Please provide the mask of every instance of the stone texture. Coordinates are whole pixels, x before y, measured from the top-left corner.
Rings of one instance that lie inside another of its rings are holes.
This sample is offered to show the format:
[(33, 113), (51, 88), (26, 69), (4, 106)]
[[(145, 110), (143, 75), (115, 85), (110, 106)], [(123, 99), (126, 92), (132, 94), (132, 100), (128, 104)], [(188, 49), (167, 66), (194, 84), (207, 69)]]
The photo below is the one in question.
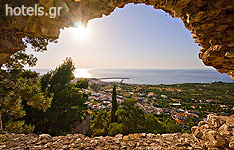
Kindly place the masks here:
[[(161, 0), (40, 0), (39, 6), (43, 6), (48, 9), (53, 6), (59, 7), (63, 7), (61, 16), (51, 20), (48, 16), (35, 16), (29, 17), (25, 16), (11, 17), (5, 17), (5, 0), (0, 2), (0, 55), (0, 65), (5, 62), (10, 55), (19, 50), (24, 48), (21, 39), (26, 36), (37, 37), (58, 37), (61, 28), (73, 26), (75, 22), (82, 22), (86, 25), (88, 21), (94, 18), (99, 18), (105, 15), (110, 15), (116, 7), (122, 8), (129, 3), (135, 3), (133, 4), (143, 3), (147, 5), (151, 5), (156, 9), (161, 9), (168, 13), (173, 17), (181, 18), (186, 28), (191, 31), (191, 35), (195, 42), (199, 44), (201, 47), (199, 58), (203, 60), (204, 64), (208, 66), (212, 66), (217, 69), (220, 73), (228, 73), (234, 80), (234, 59), (233, 55), (234, 39), (234, 1), (230, 0)], [(20, 1), (14, 1), (8, 2), (10, 6), (20, 6), (24, 4), (26, 6), (34, 6), (34, 4), (38, 3), (38, 0), (22, 0)], [(15, 43), (13, 39), (17, 39)]]
[(234, 125), (234, 119), (233, 117), (223, 116), (217, 116), (210, 114), (212, 115), (208, 115), (207, 120), (208, 121), (202, 121), (197, 125), (199, 126), (192, 127), (192, 132), (196, 138), (203, 147), (207, 149), (223, 149), (234, 148), (234, 128), (233, 123)]
[(49, 135), (45, 134), (37, 136), (35, 135), (29, 135), (19, 134), (21, 135), (10, 134), (0, 135), (0, 148), (3, 149), (81, 149), (101, 149), (99, 150), (108, 149), (150, 149), (159, 150), (163, 149), (174, 150), (178, 150), (193, 149), (202, 150), (202, 147), (194, 137), (188, 134), (183, 134), (179, 133), (159, 135), (149, 134), (149, 136), (143, 135), (141, 133), (137, 134), (133, 134), (127, 135), (122, 138), (123, 135), (118, 135), (114, 137), (107, 136), (105, 137), (98, 137), (90, 138), (80, 134), (73, 134), (75, 135), (70, 134), (66, 136), (50, 137)]
[(234, 137), (233, 135), (230, 139), (229, 148), (234, 148)]
[(42, 134), (38, 136), (33, 134), (26, 135), (22, 134), (0, 134), (0, 149), (83, 149), (135, 149), (145, 149), (160, 150), (164, 149), (171, 150), (225, 150), (234, 149), (234, 117), (222, 116), (208, 115), (207, 121), (202, 121), (196, 126), (192, 127), (192, 134), (185, 133), (161, 134), (163, 135), (157, 134), (147, 133), (138, 133), (126, 135), (119, 134), (113, 137), (109, 136), (103, 137), (95, 137), (91, 138), (81, 134), (70, 134), (66, 136), (62, 136), (52, 137), (47, 134)]
[(231, 49), (225, 53), (225, 57), (232, 58), (234, 58), (234, 48), (232, 49)]

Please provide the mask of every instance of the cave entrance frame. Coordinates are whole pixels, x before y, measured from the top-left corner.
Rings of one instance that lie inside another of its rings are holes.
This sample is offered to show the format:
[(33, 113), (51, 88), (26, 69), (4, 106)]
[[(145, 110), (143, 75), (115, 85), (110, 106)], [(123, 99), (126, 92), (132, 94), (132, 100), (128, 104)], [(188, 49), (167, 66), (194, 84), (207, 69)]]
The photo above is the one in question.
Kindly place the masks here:
[[(53, 7), (64, 7), (64, 11), (58, 19), (52, 20), (48, 17), (38, 17), (30, 18), (23, 16), (5, 18), (3, 15), (0, 20), (6, 22), (0, 26), (1, 37), (0, 46), (0, 64), (3, 64), (8, 58), (12, 54), (25, 48), (21, 38), (26, 36), (35, 37), (59, 37), (60, 29), (66, 27), (72, 27), (75, 21), (79, 21), (85, 24), (90, 20), (94, 18), (100, 18), (104, 15), (110, 15), (117, 7), (122, 8), (128, 3), (152, 5), (156, 9), (161, 9), (168, 13), (173, 17), (181, 18), (186, 28), (190, 31), (195, 42), (201, 46), (199, 58), (202, 59), (204, 64), (208, 66), (212, 66), (221, 73), (228, 73), (234, 80), (234, 10), (234, 1), (216, 0), (209, 1), (199, 0), (104, 0), (100, 1), (96, 0), (40, 0), (39, 4), (45, 6), (46, 8)], [(24, 0), (19, 2), (11, 2), (12, 5), (25, 4), (32, 6), (35, 6), (35, 1)], [(3, 10), (1, 6), (1, 11)]]

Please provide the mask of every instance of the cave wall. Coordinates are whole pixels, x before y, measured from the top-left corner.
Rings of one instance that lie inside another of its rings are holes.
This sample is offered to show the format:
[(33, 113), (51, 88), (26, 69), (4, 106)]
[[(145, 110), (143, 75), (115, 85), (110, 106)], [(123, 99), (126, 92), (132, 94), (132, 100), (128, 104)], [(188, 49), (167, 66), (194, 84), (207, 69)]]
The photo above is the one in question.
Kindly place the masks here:
[[(234, 0), (39, 0), (21, 0), (20, 2), (13, 0), (1, 0), (0, 5), (0, 64), (3, 64), (9, 57), (13, 53), (22, 49), (25, 47), (21, 39), (26, 36), (37, 37), (59, 37), (60, 29), (65, 27), (69, 27), (73, 26), (75, 22), (82, 22), (87, 25), (89, 19), (100, 18), (104, 15), (110, 15), (117, 7), (121, 8), (130, 3), (138, 4), (139, 3), (143, 3), (147, 5), (151, 5), (156, 9), (161, 9), (170, 14), (172, 17), (181, 18), (186, 28), (191, 32), (191, 37), (195, 40), (193, 41), (201, 46), (199, 58), (203, 60), (204, 64), (208, 66), (212, 66), (217, 69), (220, 73), (227, 73), (234, 79)], [(42, 6), (48, 9), (51, 7), (63, 7), (61, 16), (52, 19), (47, 16), (18, 16), (6, 17), (5, 12), (5, 4), (7, 3), (11, 6), (20, 6), (23, 4), (27, 6), (34, 6), (34, 4), (38, 4), (38, 6)]]

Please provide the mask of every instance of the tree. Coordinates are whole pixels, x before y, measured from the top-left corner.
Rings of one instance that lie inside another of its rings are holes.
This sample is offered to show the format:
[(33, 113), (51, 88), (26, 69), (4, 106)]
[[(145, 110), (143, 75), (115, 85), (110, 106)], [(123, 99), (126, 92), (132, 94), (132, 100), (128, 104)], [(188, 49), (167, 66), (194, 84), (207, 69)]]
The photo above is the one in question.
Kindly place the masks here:
[(116, 86), (115, 84), (113, 88), (112, 99), (112, 103), (111, 118), (111, 122), (114, 123), (112, 122), (117, 122), (118, 121), (117, 118), (116, 114), (115, 114), (118, 108), (117, 101), (117, 97)]
[[(35, 66), (38, 59), (31, 54), (26, 54), (24, 50), (17, 52), (11, 56), (8, 60), (3, 66), (0, 71), (0, 100), (1, 98), (0, 105), (0, 132), (4, 127), (4, 130), (12, 132), (21, 133), (28, 133), (33, 131), (34, 126), (29, 124), (28, 126), (25, 122), (23, 118), (26, 114), (25, 107), (30, 107), (43, 112), (49, 107), (53, 96), (53, 93), (48, 94), (47, 92), (41, 90), (42, 85), (41, 84), (39, 75), (35, 72), (29, 71), (24, 70), (24, 66), (27, 65), (31, 67)], [(24, 39), (25, 47), (31, 45), (31, 48), (38, 52), (42, 52), (47, 50), (47, 46), (51, 41), (56, 43), (57, 38), (41, 37), (27, 37)]]
[[(52, 135), (58, 135), (70, 133), (73, 127), (83, 120), (84, 115), (87, 107), (84, 103), (88, 100), (88, 95), (84, 94), (81, 89), (83, 86), (78, 83), (74, 84), (70, 82), (75, 78), (73, 72), (75, 68), (71, 58), (67, 58), (66, 61), (55, 70), (48, 73), (42, 76), (41, 81), (43, 91), (48, 91), (48, 94), (53, 93), (55, 94), (52, 100), (51, 107), (45, 112), (38, 111), (34, 109), (28, 109), (30, 115), (26, 116), (27, 118), (27, 122), (31, 122), (35, 124), (35, 133), (48, 133)], [(79, 86), (80, 88), (75, 87)]]
[(165, 119), (162, 124), (163, 128), (161, 129), (163, 129), (163, 133), (174, 133), (181, 132), (181, 128), (179, 124), (176, 124), (176, 121), (174, 120), (170, 117), (169, 117)]
[(90, 125), (92, 132), (92, 136), (104, 136), (108, 135), (108, 130), (110, 122), (110, 113), (109, 113), (104, 110), (99, 110), (101, 111), (94, 111), (92, 115), (93, 120), (91, 120), (91, 125)]
[(191, 132), (191, 129), (192, 127), (197, 125), (198, 122), (196, 120), (194, 116), (190, 116), (192, 117), (186, 117), (185, 120), (188, 128)]
[(167, 129), (161, 129), (164, 127), (162, 123), (160, 123), (156, 117), (152, 114), (145, 114), (136, 104), (137, 101), (132, 99), (127, 99), (121, 104), (119, 109), (115, 112), (118, 121), (116, 122), (112, 122), (111, 124), (111, 112), (107, 112), (103, 110), (99, 112), (95, 112), (92, 118), (94, 119), (91, 122), (91, 128), (93, 132), (92, 135), (94, 136), (98, 136), (102, 135), (103, 136), (108, 135), (125, 134), (145, 132), (148, 133), (162, 133)]
[(75, 87), (82, 89), (87, 89), (89, 85), (89, 83), (88, 85), (89, 79), (83, 78), (80, 79), (79, 78), (75, 84)]
[[(4, 129), (5, 130), (10, 132), (21, 133), (29, 133), (34, 130), (34, 126), (30, 124), (26, 125), (23, 118), (26, 114), (24, 107), (26, 105), (30, 107), (44, 111), (49, 107), (52, 99), (53, 94), (48, 95), (41, 90), (41, 86), (40, 79), (37, 73), (27, 70), (27, 71), (23, 69), (25, 65), (35, 66), (37, 59), (32, 55), (25, 54), (25, 50), (18, 52), (11, 56), (7, 62), (3, 66), (4, 70), (0, 70), (0, 100), (1, 98), (0, 104), (1, 108), (0, 109), (0, 130)], [(1, 126), (3, 123), (3, 127)]]
[(122, 134), (125, 132), (125, 125), (123, 123), (119, 123), (113, 122), (115, 123), (111, 123), (109, 126), (108, 131), (108, 135), (113, 136), (117, 134), (123, 133)]
[(157, 118), (152, 114), (145, 114), (145, 119), (143, 131), (146, 133), (157, 133), (155, 134), (160, 133), (162, 133), (163, 129), (162, 131), (162, 126), (159, 122)]
[(144, 124), (145, 120), (145, 116), (143, 110), (140, 109), (136, 104), (137, 101), (132, 99), (128, 99), (124, 101), (121, 106), (122, 108), (117, 110), (116, 115), (118, 118), (119, 123), (123, 123), (125, 127), (125, 131), (124, 134), (128, 134), (132, 133), (143, 132)]

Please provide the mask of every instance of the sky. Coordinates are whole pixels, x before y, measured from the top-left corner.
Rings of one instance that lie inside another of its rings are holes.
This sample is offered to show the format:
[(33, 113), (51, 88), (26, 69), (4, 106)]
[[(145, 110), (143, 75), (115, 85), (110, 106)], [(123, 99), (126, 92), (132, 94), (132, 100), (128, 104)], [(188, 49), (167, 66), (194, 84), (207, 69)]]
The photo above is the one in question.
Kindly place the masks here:
[(34, 52), (29, 48), (27, 49), (27, 53), (33, 53), (38, 59), (37, 66), (33, 69), (52, 69), (61, 64), (66, 57), (70, 57), (74, 60), (76, 68), (117, 69), (207, 69), (198, 57), (200, 47), (195, 43), (191, 37), (191, 33), (184, 26), (180, 18), (173, 18), (161, 10), (156, 10), (151, 6), (147, 6), (142, 4), (138, 5), (129, 4), (122, 8), (117, 8), (111, 15), (89, 21), (88, 25), (83, 33), (75, 28), (69, 28), (61, 31), (60, 37), (57, 44), (51, 43), (48, 47), (48, 51), (44, 52)]

